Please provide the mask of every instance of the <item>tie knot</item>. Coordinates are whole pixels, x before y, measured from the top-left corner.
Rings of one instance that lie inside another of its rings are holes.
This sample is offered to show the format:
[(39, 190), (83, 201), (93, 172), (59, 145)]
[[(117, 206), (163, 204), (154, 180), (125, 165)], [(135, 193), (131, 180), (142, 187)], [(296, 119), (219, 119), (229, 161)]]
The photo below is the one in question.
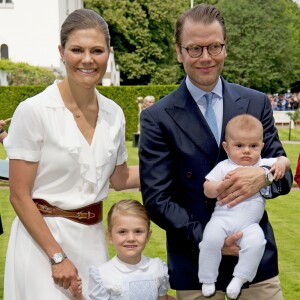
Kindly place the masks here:
[(205, 94), (205, 99), (206, 97), (207, 104), (211, 104), (212, 102), (213, 97), (214, 93), (210, 92), (210, 93)]

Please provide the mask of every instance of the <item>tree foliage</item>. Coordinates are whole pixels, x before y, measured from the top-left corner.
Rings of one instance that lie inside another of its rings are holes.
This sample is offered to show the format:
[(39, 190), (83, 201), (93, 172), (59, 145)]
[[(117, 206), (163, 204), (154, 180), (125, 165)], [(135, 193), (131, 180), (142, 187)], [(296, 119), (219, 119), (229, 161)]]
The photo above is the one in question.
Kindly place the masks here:
[(117, 62), (121, 70), (122, 84), (126, 85), (135, 84), (169, 84), (176, 83), (180, 74), (180, 68), (176, 61), (176, 55), (174, 45), (174, 29), (177, 16), (183, 11), (188, 8), (188, 1), (184, 0), (177, 1), (169, 0), (138, 0), (134, 1), (124, 0), (116, 0), (112, 1), (100, 0), (85, 0), (85, 7), (93, 9), (102, 15), (109, 25), (112, 41), (112, 45), (114, 49)]
[(295, 23), (293, 10), (300, 12), (299, 8), (290, 1), (282, 0), (241, 0), (237, 1), (233, 0), (220, 0), (217, 4), (225, 19), (228, 33), (228, 44), (227, 49), (228, 55), (223, 74), (227, 79), (256, 89), (273, 92), (282, 89), (286, 90), (291, 83), (296, 80), (296, 70), (299, 69), (299, 56), (295, 55), (300, 51), (299, 36), (297, 37), (298, 45), (295, 41), (296, 36), (299, 35), (299, 29), (294, 27)]
[[(294, 82), (299, 80), (300, 70), (300, 7), (291, 0), (207, 0), (206, 2), (217, 6), (224, 15), (228, 33), (227, 46), (228, 56), (226, 60), (223, 75), (227, 80), (238, 83), (267, 92), (278, 92), (285, 91)], [(182, 68), (177, 62), (174, 44), (174, 30), (177, 17), (185, 10), (189, 8), (191, 0), (116, 0), (112, 1), (100, 0), (85, 0), (85, 7), (90, 8), (100, 13), (109, 24), (116, 59), (121, 71), (122, 85), (141, 84), (168, 84), (179, 83), (184, 74)], [(204, 2), (200, 0), (193, 0), (194, 5)]]

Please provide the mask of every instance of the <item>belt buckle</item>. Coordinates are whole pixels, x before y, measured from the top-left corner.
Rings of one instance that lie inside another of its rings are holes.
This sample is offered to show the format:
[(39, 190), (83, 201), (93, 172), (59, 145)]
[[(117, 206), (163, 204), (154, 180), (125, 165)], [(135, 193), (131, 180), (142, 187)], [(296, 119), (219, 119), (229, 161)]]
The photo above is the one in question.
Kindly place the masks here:
[(76, 213), (76, 217), (79, 219), (84, 219), (87, 217), (83, 216), (84, 212), (81, 211)]
[(38, 204), (38, 203), (36, 204), (39, 210), (44, 213), (49, 214), (53, 214), (53, 210), (52, 208), (47, 206), (48, 205), (42, 204)]
[(86, 212), (79, 211), (81, 212), (77, 212), (76, 215), (76, 217), (79, 219), (86, 219), (88, 220), (95, 217), (95, 214), (89, 211), (85, 213)]

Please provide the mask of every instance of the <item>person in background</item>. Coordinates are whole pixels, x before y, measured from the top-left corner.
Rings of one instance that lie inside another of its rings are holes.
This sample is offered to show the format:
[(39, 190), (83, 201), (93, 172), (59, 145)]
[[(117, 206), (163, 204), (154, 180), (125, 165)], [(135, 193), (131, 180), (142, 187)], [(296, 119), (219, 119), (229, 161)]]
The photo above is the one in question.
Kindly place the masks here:
[(151, 106), (155, 103), (155, 97), (150, 95), (146, 96), (143, 100), (143, 109), (145, 109)]
[(36, 299), (51, 300), (56, 299), (65, 300), (73, 298), (68, 288), (78, 286), (77, 276), (83, 279), (83, 292), (87, 291), (88, 271), (89, 265), (101, 265), (107, 261), (108, 256), (102, 219), (103, 202), (107, 197), (110, 183), (115, 190), (139, 187), (139, 172), (137, 166), (128, 167), (125, 139), (125, 120), (123, 112), (117, 104), (99, 93), (96, 87), (105, 74), (110, 50), (110, 37), (107, 24), (101, 16), (89, 9), (79, 9), (68, 15), (61, 28), (59, 52), (66, 69), (66, 78), (56, 81), (41, 93), (20, 103), (13, 116), (8, 135), (4, 143), (9, 160), (10, 200), (17, 215), (12, 225), (6, 258), (4, 292), (4, 300)]
[[(141, 111), (151, 106), (155, 103), (155, 97), (150, 95), (149, 95), (145, 97), (144, 97), (140, 112), (139, 113), (139, 118), (140, 116)], [(138, 126), (139, 136), (140, 134), (140, 120)], [(139, 139), (137, 145), (139, 148)]]
[(0, 141), (2, 144), (4, 139), (7, 135), (7, 132), (5, 131), (4, 126), (6, 125), (6, 121), (2, 120), (0, 120)]
[[(205, 177), (217, 163), (227, 158), (225, 150), (219, 145), (224, 139), (224, 128), (232, 117), (245, 113), (252, 115), (261, 121), (264, 129), (264, 146), (261, 156), (266, 158), (273, 157), (286, 156), (274, 124), (272, 107), (266, 94), (227, 81), (220, 75), (227, 55), (227, 39), (225, 22), (219, 10), (213, 6), (202, 3), (186, 11), (177, 18), (175, 36), (177, 59), (182, 64), (187, 75), (177, 89), (141, 113), (141, 130), (139, 154), (142, 198), (152, 220), (166, 231), (167, 241), (168, 265), (171, 288), (176, 290), (176, 299), (181, 300), (207, 299), (202, 295), (198, 275), (199, 244), (203, 236), (203, 231), (210, 218), (214, 208), (214, 202), (205, 197), (203, 189)], [(290, 191), (292, 180), (291, 172), (286, 173), (284, 178), (278, 181), (274, 181), (270, 187), (270, 193), (264, 192), (268, 182), (266, 178), (267, 171), (260, 167), (237, 168), (234, 174), (217, 189), (219, 204), (232, 207), (261, 191), (262, 196), (272, 198)], [(239, 300), (283, 300), (282, 293), (278, 276), (278, 256), (273, 231), (265, 211), (260, 223), (267, 243), (257, 274), (251, 284), (244, 284)], [(216, 292), (210, 299), (225, 299), (226, 288), (231, 280), (233, 271), (238, 259), (239, 251), (238, 241), (243, 236), (241, 231), (231, 233), (224, 241), (221, 263), (216, 284)]]
[(294, 179), (300, 189), (300, 153), (299, 153), (297, 165), (296, 167)]
[[(258, 193), (231, 208), (216, 204), (211, 218), (204, 229), (203, 238), (199, 246), (200, 250), (199, 259), (199, 279), (202, 284), (202, 294), (207, 297), (212, 296), (215, 292), (215, 283), (217, 279), (219, 265), (221, 260), (221, 252), (225, 238), (230, 234), (236, 231), (240, 231), (244, 234), (239, 241), (240, 250), (238, 262), (234, 269), (233, 278), (226, 289), (226, 295), (231, 299), (236, 299), (240, 293), (241, 288), (244, 283), (253, 280), (265, 249), (265, 242), (264, 234), (259, 224), (265, 209), (265, 199)], [(275, 180), (283, 178), (284, 174), (290, 170), (290, 162), (288, 158), (284, 156), (276, 158), (261, 158), (261, 152), (264, 146), (263, 139), (263, 128), (260, 121), (251, 115), (243, 114), (231, 119), (227, 124), (225, 131), (225, 140), (222, 144), (227, 154), (228, 159), (219, 162), (207, 176), (204, 185), (204, 194), (209, 198), (216, 198), (218, 195), (217, 191), (222, 182), (230, 178), (229, 172), (233, 171), (238, 167), (255, 167), (270, 168), (269, 179), (270, 184)]]
[(104, 264), (99, 266), (92, 266), (90, 269), (89, 290), (84, 298), (81, 292), (81, 288), (72, 291), (75, 300), (93, 299), (94, 300), (110, 300), (108, 299), (121, 300), (137, 299), (146, 300), (154, 299), (163, 300), (171, 300), (175, 298), (167, 294), (169, 287), (169, 278), (167, 266), (160, 258), (148, 258), (142, 254), (145, 247), (151, 236), (150, 219), (144, 206), (136, 200), (121, 200), (113, 205), (109, 210), (107, 219), (108, 237), (116, 251), (116, 255), (111, 260)]

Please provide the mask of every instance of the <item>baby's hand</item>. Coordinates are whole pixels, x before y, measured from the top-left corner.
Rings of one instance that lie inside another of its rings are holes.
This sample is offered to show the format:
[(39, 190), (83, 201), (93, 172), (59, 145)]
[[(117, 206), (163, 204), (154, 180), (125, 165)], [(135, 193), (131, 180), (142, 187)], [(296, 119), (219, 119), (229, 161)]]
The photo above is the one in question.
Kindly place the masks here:
[(73, 300), (84, 300), (84, 298), (82, 292), (82, 281), (80, 277), (78, 275), (77, 279), (77, 283), (76, 285), (72, 285), (69, 287), (69, 291), (70, 291), (73, 297)]
[(270, 171), (273, 173), (274, 179), (275, 181), (276, 179), (276, 181), (284, 177), (285, 171), (285, 169), (283, 169), (279, 166), (275, 164), (271, 167)]
[(274, 181), (275, 179), (276, 181), (283, 178), (285, 174), (285, 172), (289, 170), (290, 168), (290, 162), (288, 158), (283, 156), (277, 158), (277, 162), (273, 164), (270, 170), (273, 173), (274, 177)]

